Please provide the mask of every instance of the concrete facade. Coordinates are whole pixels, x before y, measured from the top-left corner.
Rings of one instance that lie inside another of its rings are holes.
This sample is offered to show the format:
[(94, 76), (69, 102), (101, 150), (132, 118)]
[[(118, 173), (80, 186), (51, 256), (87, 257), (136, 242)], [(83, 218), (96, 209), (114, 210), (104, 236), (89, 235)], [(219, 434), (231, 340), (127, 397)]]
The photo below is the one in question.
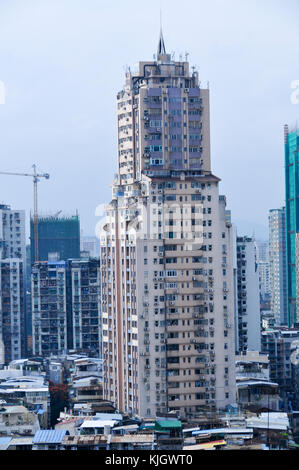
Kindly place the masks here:
[(261, 351), (261, 324), (260, 313), (259, 290), (259, 272), (256, 257), (256, 253), (254, 239), (247, 237), (237, 237), (237, 253), (238, 275), (238, 326), (239, 348), (239, 352), (246, 352), (247, 350), (256, 351)]
[(287, 303), (287, 277), (286, 254), (286, 236), (285, 213), (285, 208), (271, 210), (269, 214), (269, 257), (270, 279), (271, 309), (275, 319), (276, 326), (286, 325), (288, 324)]
[(33, 332), (33, 354), (41, 355), (59, 354), (67, 350), (75, 348), (79, 351), (84, 351), (97, 354), (101, 354), (101, 326), (100, 303), (100, 260), (79, 259), (77, 260), (41, 262), (33, 264), (32, 273), (32, 310)]
[(174, 62), (164, 49), (159, 51), (157, 61), (139, 63), (138, 74), (127, 73), (125, 87), (118, 95), (118, 162), (119, 170), (113, 186), (113, 199), (107, 208), (107, 216), (101, 237), (104, 398), (113, 401), (119, 410), (153, 418), (158, 412), (179, 411), (181, 416), (190, 417), (204, 409), (222, 408), (235, 401), (234, 354), (234, 324), (233, 239), (231, 225), (227, 220), (225, 196), (219, 196), (219, 179), (212, 174), (210, 167), (209, 89), (200, 89), (197, 71), (190, 74), (188, 62)]

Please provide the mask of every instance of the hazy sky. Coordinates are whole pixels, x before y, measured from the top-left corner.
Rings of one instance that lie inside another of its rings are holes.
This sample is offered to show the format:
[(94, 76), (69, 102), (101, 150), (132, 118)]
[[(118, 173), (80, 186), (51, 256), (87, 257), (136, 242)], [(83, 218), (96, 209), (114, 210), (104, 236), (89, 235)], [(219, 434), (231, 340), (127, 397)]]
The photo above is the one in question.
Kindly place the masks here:
[[(293, 126), (299, 118), (299, 105), (291, 104), (291, 83), (299, 78), (299, 0), (188, 0), (115, 1), (93, 0), (0, 0), (0, 79), (6, 86), (5, 104), (0, 105), (0, 171), (28, 172), (34, 162), (41, 171), (50, 172), (51, 178), (39, 184), (39, 207), (42, 212), (62, 210), (69, 214), (78, 209), (84, 234), (93, 234), (96, 223), (95, 210), (98, 204), (109, 202), (117, 158), (116, 113), (116, 94), (123, 87), (125, 66), (133, 66), (140, 60), (151, 60), (157, 48), (161, 6), (165, 41), (168, 52), (176, 52), (176, 58), (188, 51), (190, 64), (199, 67), (201, 81), (205, 85), (209, 81), (211, 93), (211, 131), (213, 172), (222, 179), (221, 192), (227, 196), (228, 206), (241, 234), (255, 232), (258, 237), (267, 237), (268, 210), (284, 205), (284, 162), (283, 127), (286, 122)], [(17, 209), (26, 209), (28, 217), (33, 204), (32, 182), (29, 178), (0, 176), (0, 200)]]

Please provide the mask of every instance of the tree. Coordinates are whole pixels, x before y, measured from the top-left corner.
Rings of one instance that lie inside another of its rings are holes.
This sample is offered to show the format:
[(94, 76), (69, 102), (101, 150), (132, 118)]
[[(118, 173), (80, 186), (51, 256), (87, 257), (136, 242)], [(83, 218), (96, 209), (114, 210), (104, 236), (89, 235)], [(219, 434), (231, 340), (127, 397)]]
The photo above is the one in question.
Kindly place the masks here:
[(49, 383), (50, 401), (50, 424), (53, 428), (57, 422), (58, 417), (59, 419), (60, 412), (64, 410), (67, 406), (68, 408), (69, 404), (68, 385), (64, 384), (55, 384), (52, 382)]

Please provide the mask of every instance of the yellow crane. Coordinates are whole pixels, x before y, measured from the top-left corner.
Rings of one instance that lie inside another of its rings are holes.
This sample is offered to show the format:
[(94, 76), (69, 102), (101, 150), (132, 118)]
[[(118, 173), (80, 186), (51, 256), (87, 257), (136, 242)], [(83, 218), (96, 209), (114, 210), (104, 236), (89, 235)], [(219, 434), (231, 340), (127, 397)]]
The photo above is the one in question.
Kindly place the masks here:
[(4, 172), (0, 171), (0, 175), (23, 176), (32, 177), (33, 179), (34, 191), (34, 238), (35, 242), (34, 247), (35, 255), (34, 253), (34, 258), (37, 263), (38, 259), (38, 201), (37, 184), (40, 180), (40, 178), (50, 179), (50, 175), (47, 173), (43, 173), (39, 174), (36, 169), (36, 165), (35, 164), (32, 166), (33, 170), (33, 174), (23, 173)]

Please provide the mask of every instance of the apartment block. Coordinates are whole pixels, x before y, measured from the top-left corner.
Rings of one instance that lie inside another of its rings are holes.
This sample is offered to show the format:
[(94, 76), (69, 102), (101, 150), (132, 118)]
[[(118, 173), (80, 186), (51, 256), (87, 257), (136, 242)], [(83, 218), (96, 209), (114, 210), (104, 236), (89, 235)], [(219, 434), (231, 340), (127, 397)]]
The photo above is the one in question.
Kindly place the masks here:
[(67, 265), (68, 292), (67, 301), (68, 319), (69, 317), (73, 330), (68, 332), (70, 338), (69, 347), (78, 350), (91, 353), (98, 355), (102, 353), (102, 347), (101, 343), (102, 339), (101, 331), (100, 288), (101, 290), (100, 277), (100, 260), (95, 260), (82, 259), (78, 260), (68, 260)]
[(55, 355), (72, 348), (79, 350), (99, 354), (101, 350), (100, 288), (100, 264), (99, 260), (77, 259), (79, 260), (53, 261), (35, 263), (32, 268), (32, 289), (33, 353), (37, 355)]
[(9, 205), (0, 204), (0, 339), (2, 334), (2, 342), (4, 345), (4, 353), (1, 361), (8, 362), (14, 359), (19, 359), (26, 352), (27, 348), (25, 316), (25, 270), (26, 256), (25, 233), (25, 211), (21, 210), (12, 210)]
[(153, 417), (159, 412), (178, 411), (181, 416), (190, 417), (204, 410), (222, 408), (235, 401), (233, 244), (232, 227), (227, 218), (225, 197), (219, 195), (219, 180), (210, 170), (209, 89), (199, 88), (198, 73), (194, 70), (190, 75), (188, 62), (175, 62), (166, 51), (161, 34), (156, 61), (140, 62), (138, 73), (126, 73), (126, 84), (117, 97), (118, 123), (118, 174), (113, 185), (113, 199), (107, 207), (107, 218), (101, 236), (102, 313), (104, 398), (111, 400), (120, 411)]
[(295, 391), (295, 382), (292, 373), (292, 365), (294, 362), (294, 357), (293, 353), (299, 340), (299, 330), (293, 329), (275, 327), (266, 331), (262, 332), (262, 352), (268, 354), (270, 365), (270, 380), (277, 383), (279, 386), (279, 393), (283, 401), (283, 406), (286, 411), (290, 411), (289, 404)]
[(261, 327), (260, 308), (259, 285), (259, 273), (254, 239), (247, 237), (237, 237), (237, 251), (238, 281), (237, 289), (238, 297), (238, 351), (243, 353), (247, 351), (260, 351), (261, 347)]
[(270, 277), (269, 254), (269, 242), (265, 241), (256, 240), (256, 257), (258, 265), (259, 271), (260, 289), (260, 293), (261, 303), (263, 304), (269, 301), (271, 292), (270, 287)]
[(287, 287), (287, 272), (286, 249), (286, 230), (285, 207), (271, 210), (269, 214), (269, 257), (270, 279), (271, 311), (274, 316), (276, 326), (288, 325)]
[(4, 259), (15, 258), (22, 259), (25, 263), (26, 257), (25, 227), (25, 211), (21, 210), (12, 210), (10, 206), (2, 204), (0, 204), (0, 258)]
[(68, 325), (67, 320), (66, 273), (66, 265), (64, 261), (52, 261), (35, 263), (32, 267), (32, 346), (33, 355), (45, 355), (58, 354), (59, 352), (67, 349), (67, 329)]
[(24, 291), (23, 287), (24, 279), (23, 270), (24, 268), (22, 259), (16, 258), (11, 258), (9, 259), (0, 259), (0, 338), (2, 338), (4, 352), (2, 360), (7, 363), (13, 360), (20, 359), (25, 353), (26, 349), (24, 303)]
[(93, 258), (99, 258), (100, 256), (100, 242), (98, 238), (94, 236), (81, 236), (81, 251), (88, 252), (90, 257)]

